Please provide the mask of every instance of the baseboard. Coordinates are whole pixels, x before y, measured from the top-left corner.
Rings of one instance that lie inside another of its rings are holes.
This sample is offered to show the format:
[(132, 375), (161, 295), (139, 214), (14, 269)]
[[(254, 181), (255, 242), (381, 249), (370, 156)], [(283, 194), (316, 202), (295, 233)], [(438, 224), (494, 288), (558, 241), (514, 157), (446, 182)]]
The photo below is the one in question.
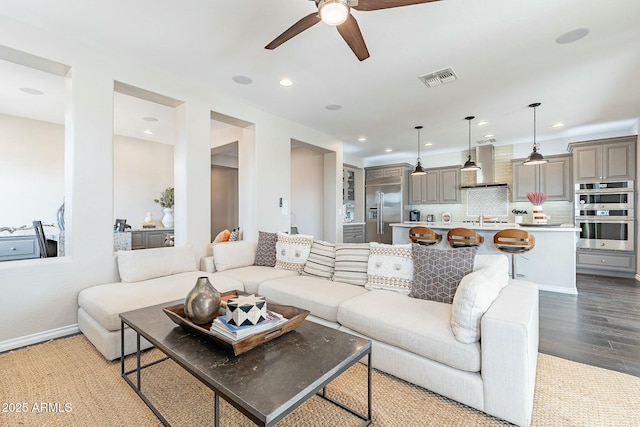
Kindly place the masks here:
[(0, 342), (0, 353), (38, 343), (49, 341), (49, 340), (75, 334), (80, 332), (78, 324), (75, 324), (66, 326), (37, 333)]

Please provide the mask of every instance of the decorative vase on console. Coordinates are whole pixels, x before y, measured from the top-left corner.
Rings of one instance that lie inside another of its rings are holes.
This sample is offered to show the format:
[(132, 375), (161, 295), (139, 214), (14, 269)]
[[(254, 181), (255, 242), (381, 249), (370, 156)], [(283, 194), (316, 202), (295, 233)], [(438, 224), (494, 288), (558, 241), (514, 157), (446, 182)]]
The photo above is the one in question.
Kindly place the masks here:
[(165, 208), (163, 209), (164, 215), (162, 219), (162, 222), (165, 228), (173, 228), (174, 224), (173, 208)]
[(545, 193), (539, 192), (531, 192), (526, 194), (528, 199), (533, 205), (532, 222), (535, 224), (547, 224), (547, 215), (543, 211), (542, 206), (547, 197)]
[(162, 219), (163, 226), (166, 228), (173, 228), (174, 224), (173, 210), (174, 202), (174, 187), (168, 187), (161, 193), (161, 197), (157, 199), (154, 199), (154, 202), (159, 204), (163, 209), (164, 215)]
[(212, 322), (217, 315), (220, 307), (221, 296), (219, 291), (212, 286), (209, 280), (205, 275), (198, 278), (194, 287), (186, 296), (184, 306), (185, 316), (194, 323), (200, 325)]

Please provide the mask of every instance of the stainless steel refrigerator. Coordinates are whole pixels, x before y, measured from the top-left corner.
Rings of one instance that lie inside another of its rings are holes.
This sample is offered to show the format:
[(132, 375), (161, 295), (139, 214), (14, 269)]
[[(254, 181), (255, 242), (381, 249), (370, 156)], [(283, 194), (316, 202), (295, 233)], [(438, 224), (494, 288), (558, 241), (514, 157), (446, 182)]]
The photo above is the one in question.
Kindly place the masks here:
[(396, 176), (367, 180), (365, 187), (366, 242), (392, 243), (392, 230), (391, 223), (401, 223), (406, 216), (405, 210), (406, 208), (406, 199), (405, 195), (406, 191), (404, 187), (405, 181), (404, 176)]

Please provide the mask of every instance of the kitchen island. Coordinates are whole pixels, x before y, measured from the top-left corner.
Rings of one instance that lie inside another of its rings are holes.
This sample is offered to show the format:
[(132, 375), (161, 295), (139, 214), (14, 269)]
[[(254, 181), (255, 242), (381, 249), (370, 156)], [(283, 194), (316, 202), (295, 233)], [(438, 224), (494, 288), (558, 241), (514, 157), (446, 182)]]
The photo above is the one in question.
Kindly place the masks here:
[(442, 235), (442, 241), (432, 247), (442, 249), (450, 249), (446, 239), (448, 230), (459, 227), (473, 229), (483, 236), (484, 242), (478, 249), (478, 254), (501, 254), (493, 245), (493, 237), (498, 231), (509, 228), (522, 228), (534, 235), (536, 243), (532, 250), (524, 254), (515, 255), (516, 277), (536, 283), (541, 290), (572, 294), (577, 294), (576, 281), (576, 240), (580, 229), (571, 224), (556, 226), (537, 226), (533, 227), (523, 226), (513, 223), (486, 223), (481, 226), (477, 223), (408, 222), (391, 224), (393, 231), (393, 244), (410, 244), (409, 229), (414, 226), (427, 226)]

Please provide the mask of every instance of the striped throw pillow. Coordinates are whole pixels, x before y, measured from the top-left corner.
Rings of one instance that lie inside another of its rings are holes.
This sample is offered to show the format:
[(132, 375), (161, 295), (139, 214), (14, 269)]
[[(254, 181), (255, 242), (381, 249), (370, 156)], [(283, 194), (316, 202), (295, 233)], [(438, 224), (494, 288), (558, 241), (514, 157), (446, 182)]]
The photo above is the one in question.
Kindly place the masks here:
[(331, 279), (334, 273), (335, 259), (335, 244), (324, 241), (314, 240), (311, 247), (311, 252), (302, 272), (303, 275), (328, 279)]
[(337, 243), (335, 250), (336, 257), (335, 260), (335, 270), (332, 280), (357, 285), (364, 286), (367, 281), (367, 267), (369, 255), (369, 243)]

